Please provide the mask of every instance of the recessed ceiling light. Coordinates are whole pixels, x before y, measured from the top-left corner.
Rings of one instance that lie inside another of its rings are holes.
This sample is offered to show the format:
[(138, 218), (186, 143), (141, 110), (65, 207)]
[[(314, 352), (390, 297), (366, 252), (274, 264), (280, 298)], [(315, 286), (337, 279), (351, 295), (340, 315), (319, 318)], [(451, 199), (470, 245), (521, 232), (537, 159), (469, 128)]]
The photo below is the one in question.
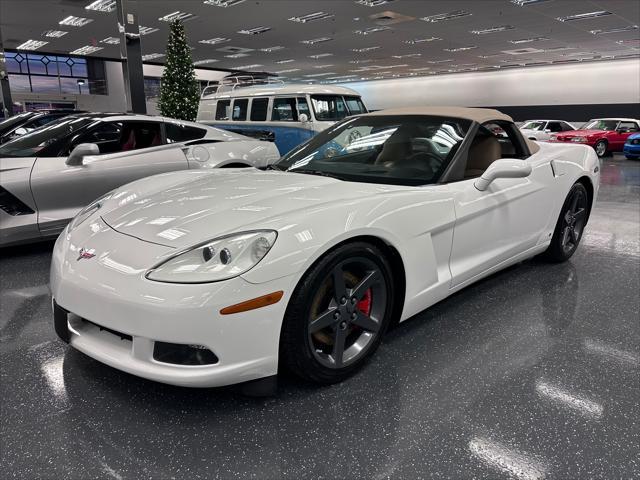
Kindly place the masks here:
[(546, 52), (555, 52), (562, 51), (571, 50), (575, 49), (575, 47), (561, 46), (559, 47), (554, 47), (543, 50)]
[(59, 24), (62, 25), (67, 25), (76, 27), (80, 27), (84, 26), (93, 21), (92, 19), (81, 17), (71, 16), (67, 16), (67, 17), (60, 21)]
[(562, 22), (574, 21), (581, 20), (597, 18), (605, 16), (611, 15), (611, 12), (605, 11), (593, 11), (595, 12), (590, 12), (579, 14), (572, 15), (561, 17), (557, 17), (556, 19)]
[(354, 3), (364, 5), (370, 7), (376, 7), (385, 4), (390, 3), (395, 0), (358, 0)]
[(316, 59), (324, 58), (326, 57), (333, 56), (333, 54), (331, 53), (323, 53), (321, 54), (309, 55), (309, 58)]
[(262, 26), (258, 27), (255, 27), (255, 28), (239, 30), (237, 33), (241, 34), (250, 35), (255, 35), (264, 33), (271, 30), (271, 28), (269, 27)]
[(147, 35), (158, 31), (160, 29), (156, 28), (143, 26), (139, 26), (139, 31), (140, 35)]
[(444, 51), (451, 52), (457, 52), (470, 50), (479, 48), (475, 45), (470, 45), (472, 46), (468, 46), (453, 48), (447, 48), (443, 49)]
[(478, 30), (473, 30), (469, 32), (471, 33), (481, 35), (502, 32), (515, 29), (516, 28), (511, 25), (502, 25), (498, 26), (492, 27), (486, 29)]
[(354, 64), (360, 64), (369, 63), (373, 61), (373, 59), (356, 59), (358, 60), (353, 60), (349, 61), (349, 63)]
[(164, 54), (158, 53), (150, 53), (152, 54), (148, 54), (142, 55), (142, 60), (145, 61), (160, 58), (165, 56)]
[(336, 75), (336, 72), (321, 72), (323, 73), (307, 74), (302, 76), (309, 78), (310, 78), (326, 76), (331, 75)]
[(421, 38), (409, 40), (407, 40), (403, 43), (414, 45), (412, 44), (418, 44), (427, 42), (438, 41), (442, 40), (442, 38), (436, 37), (428, 37), (426, 38)]
[(420, 67), (422, 68), (417, 68), (409, 69), (412, 71), (417, 72), (429, 70), (432, 68), (430, 67)]
[(546, 2), (551, 0), (511, 0), (511, 4), (512, 3), (519, 6), (525, 6), (533, 4)]
[(237, 70), (242, 70), (254, 68), (258, 68), (264, 66), (260, 64), (249, 64), (251, 65), (247, 65), (232, 67), (232, 69)]
[(91, 46), (92, 45), (87, 45), (85, 46), (84, 46), (69, 52), (70, 54), (81, 55), (88, 55), (96, 52), (103, 49), (103, 47)]
[(342, 75), (340, 76), (328, 77), (327, 80), (336, 80), (350, 78), (358, 77), (358, 75)]
[(390, 30), (390, 27), (384, 26), (379, 26), (375, 27), (372, 27), (361, 30), (358, 30), (354, 31), (355, 34), (366, 35), (373, 33), (389, 30)]
[(422, 16), (421, 20), (428, 22), (434, 23), (449, 20), (456, 19), (472, 15), (472, 13), (463, 10), (451, 11), (453, 12), (444, 13), (423, 17)]
[(269, 53), (285, 49), (285, 47), (283, 46), (272, 46), (274, 47), (269, 47), (261, 48), (260, 51)]
[(233, 53), (235, 54), (225, 55), (226, 58), (233, 58), (233, 59), (246, 57), (250, 55), (246, 53)]
[(116, 37), (108, 37), (100, 41), (100, 43), (110, 44), (112, 45), (116, 45), (120, 43), (120, 39)]
[(168, 22), (172, 22), (177, 20), (181, 21), (185, 21), (190, 20), (196, 17), (194, 14), (186, 12), (176, 11), (171, 13), (170, 13), (158, 18), (159, 21)]
[(541, 37), (536, 37), (519, 39), (515, 40), (509, 40), (510, 43), (514, 44), (518, 44), (529, 43), (539, 41), (546, 41), (551, 40), (547, 37)]
[(478, 58), (483, 58), (483, 59), (495, 57), (500, 56), (503, 54), (501, 53), (493, 53), (495, 54), (491, 54), (479, 55)]
[(274, 62), (277, 64), (283, 64), (290, 63), (295, 61), (295, 59), (287, 59), (278, 61)]
[(414, 53), (410, 54), (398, 55), (393, 55), (392, 58), (400, 59), (405, 58), (414, 58), (419, 57), (423, 54), (419, 53)]
[(15, 48), (18, 50), (36, 50), (45, 45), (50, 43), (46, 41), (34, 40), (29, 39)]
[(335, 66), (334, 64), (326, 64), (322, 65), (314, 65), (313, 69), (314, 68), (319, 69), (327, 68)]
[(42, 36), (57, 38), (60, 38), (68, 33), (67, 31), (53, 30), (48, 30), (44, 32), (43, 31)]
[(372, 47), (357, 48), (351, 49), (351, 51), (360, 53), (365, 52), (367, 52), (375, 50), (381, 48), (380, 46), (370, 46)]
[(299, 69), (295, 68), (293, 69), (289, 69), (273, 72), (277, 74), (288, 73), (299, 71), (301, 70)]
[(84, 7), (86, 10), (90, 10), (102, 12), (111, 12), (115, 10), (116, 6), (116, 0), (97, 0)]
[(218, 62), (220, 60), (214, 59), (204, 59), (200, 60), (193, 62), (194, 65), (201, 65)]
[(331, 18), (335, 15), (320, 11), (319, 11), (315, 12), (301, 16), (290, 17), (289, 20), (300, 23), (304, 23)]
[(230, 39), (229, 38), (217, 37), (218, 38), (213, 38), (209, 39), (201, 40), (197, 43), (213, 45), (223, 43), (230, 41)]
[(204, 4), (221, 7), (228, 7), (237, 5), (244, 2), (246, 0), (204, 0)]
[(314, 44), (321, 43), (333, 40), (331, 37), (321, 37), (317, 38), (306, 40), (301, 41), (300, 43), (312, 45)]
[(445, 59), (443, 60), (436, 60), (428, 61), (428, 63), (433, 64), (438, 64), (451, 62), (454, 60), (450, 59)]
[(629, 26), (622, 27), (607, 29), (602, 29), (592, 30), (589, 32), (595, 35), (606, 34), (619, 33), (637, 30), (638, 29), (638, 25), (631, 25)]

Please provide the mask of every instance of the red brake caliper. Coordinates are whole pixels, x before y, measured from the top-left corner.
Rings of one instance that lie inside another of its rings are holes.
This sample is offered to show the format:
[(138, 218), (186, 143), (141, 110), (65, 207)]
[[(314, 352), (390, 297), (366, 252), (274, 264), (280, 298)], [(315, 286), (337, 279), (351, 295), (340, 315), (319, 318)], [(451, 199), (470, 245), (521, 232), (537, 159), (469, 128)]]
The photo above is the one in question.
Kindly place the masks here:
[(362, 299), (358, 302), (357, 307), (361, 312), (368, 316), (370, 315), (371, 309), (371, 304), (372, 298), (371, 289), (368, 289), (365, 293)]

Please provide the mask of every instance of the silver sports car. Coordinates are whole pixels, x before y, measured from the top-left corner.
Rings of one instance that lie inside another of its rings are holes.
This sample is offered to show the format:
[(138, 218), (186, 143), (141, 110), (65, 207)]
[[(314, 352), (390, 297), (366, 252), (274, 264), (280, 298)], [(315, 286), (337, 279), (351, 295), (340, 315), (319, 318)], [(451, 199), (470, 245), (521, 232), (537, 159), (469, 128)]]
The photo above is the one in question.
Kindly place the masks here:
[(179, 121), (161, 117), (126, 114), (79, 114), (63, 118), (0, 146), (0, 247), (55, 237), (79, 211), (93, 200), (115, 188), (140, 178), (156, 174), (178, 170), (221, 167), (265, 167), (279, 158), (278, 150), (273, 143), (255, 140), (238, 134), (195, 123)]

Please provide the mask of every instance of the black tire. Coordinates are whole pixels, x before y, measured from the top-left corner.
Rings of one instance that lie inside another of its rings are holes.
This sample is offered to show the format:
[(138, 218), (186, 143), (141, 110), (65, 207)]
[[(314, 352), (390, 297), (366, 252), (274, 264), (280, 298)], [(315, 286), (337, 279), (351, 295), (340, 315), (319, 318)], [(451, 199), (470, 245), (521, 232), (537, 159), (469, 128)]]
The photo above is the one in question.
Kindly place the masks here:
[(544, 253), (545, 257), (554, 262), (563, 262), (567, 260), (575, 253), (583, 234), (590, 212), (590, 205), (588, 193), (586, 189), (582, 183), (577, 182), (571, 188), (563, 204), (549, 247)]
[[(377, 349), (392, 317), (394, 298), (392, 269), (383, 252), (374, 245), (363, 242), (354, 242), (340, 246), (329, 252), (308, 270), (297, 286), (288, 304), (283, 323), (280, 341), (280, 364), (300, 378), (320, 384), (330, 384), (340, 382), (356, 372)], [(342, 276), (342, 288), (334, 281), (337, 275)], [(366, 298), (367, 309), (366, 316), (361, 307)], [(352, 357), (348, 358), (350, 350)]]
[(608, 150), (607, 152), (608, 144), (606, 140), (600, 140), (594, 145), (594, 149), (599, 157), (603, 157), (608, 155)]

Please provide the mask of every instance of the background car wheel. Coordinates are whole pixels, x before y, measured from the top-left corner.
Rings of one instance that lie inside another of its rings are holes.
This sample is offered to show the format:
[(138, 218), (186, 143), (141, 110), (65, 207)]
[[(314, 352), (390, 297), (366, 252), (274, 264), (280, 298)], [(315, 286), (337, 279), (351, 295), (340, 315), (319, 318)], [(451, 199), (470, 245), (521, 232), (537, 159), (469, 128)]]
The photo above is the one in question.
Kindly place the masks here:
[(605, 156), (607, 153), (607, 142), (604, 140), (600, 140), (595, 144), (594, 148), (598, 156), (601, 157)]
[(551, 243), (545, 252), (545, 256), (551, 260), (557, 262), (562, 262), (568, 260), (575, 252), (578, 246), (588, 219), (589, 211), (589, 198), (586, 188), (579, 182), (573, 185), (564, 203), (552, 237)]
[(354, 242), (340, 247), (330, 252), (310, 269), (301, 280), (293, 294), (286, 311), (281, 334), (280, 349), (281, 364), (300, 377), (318, 383), (329, 384), (341, 381), (356, 371), (377, 348), (390, 321), (394, 302), (392, 270), (383, 253), (376, 246), (363, 242)]

